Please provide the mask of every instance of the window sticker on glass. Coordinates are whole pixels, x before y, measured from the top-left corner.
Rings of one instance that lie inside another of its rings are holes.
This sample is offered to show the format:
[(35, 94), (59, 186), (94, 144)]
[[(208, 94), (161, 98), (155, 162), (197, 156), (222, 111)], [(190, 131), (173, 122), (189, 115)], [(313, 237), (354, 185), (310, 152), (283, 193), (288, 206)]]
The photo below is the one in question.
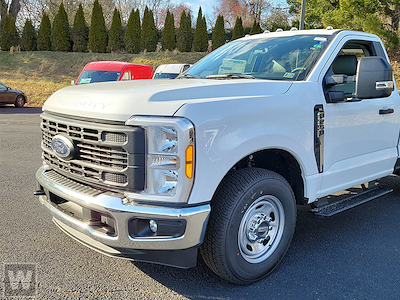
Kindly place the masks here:
[(223, 59), (222, 65), (219, 67), (219, 71), (218, 74), (223, 74), (238, 73), (240, 74), (244, 72), (246, 66), (246, 62), (245, 60), (231, 59)]
[(327, 38), (323, 37), (315, 37), (314, 40), (315, 41), (319, 42), (317, 43), (320, 44), (326, 44), (327, 40)]
[(90, 83), (92, 79), (93, 78), (82, 78), (80, 81), (81, 85), (82, 84)]
[(294, 78), (295, 74), (295, 73), (286, 72), (283, 76), (285, 78), (291, 78), (289, 79)]
[(313, 48), (318, 49), (320, 49), (324, 46), (321, 44), (315, 44), (314, 43)]

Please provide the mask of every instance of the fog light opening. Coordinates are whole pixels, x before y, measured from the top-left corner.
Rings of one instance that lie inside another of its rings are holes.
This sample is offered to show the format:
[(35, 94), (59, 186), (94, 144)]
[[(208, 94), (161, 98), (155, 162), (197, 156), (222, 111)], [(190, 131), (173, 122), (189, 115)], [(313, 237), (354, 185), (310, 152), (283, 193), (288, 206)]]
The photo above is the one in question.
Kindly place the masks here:
[(149, 227), (152, 232), (155, 233), (157, 232), (158, 226), (157, 222), (154, 220), (150, 220), (149, 223)]

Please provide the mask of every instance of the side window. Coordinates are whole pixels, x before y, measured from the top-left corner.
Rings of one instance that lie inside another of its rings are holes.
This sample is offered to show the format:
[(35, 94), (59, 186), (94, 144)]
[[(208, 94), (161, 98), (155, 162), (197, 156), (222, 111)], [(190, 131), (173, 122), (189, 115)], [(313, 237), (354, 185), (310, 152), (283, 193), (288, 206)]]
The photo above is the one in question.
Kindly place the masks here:
[(130, 71), (126, 71), (123, 75), (122, 79), (120, 80), (124, 81), (132, 79), (131, 78), (130, 74), (131, 75)]
[[(336, 91), (345, 93), (345, 98), (348, 99), (353, 98), (355, 91), (357, 66), (360, 59), (364, 57), (372, 56), (376, 56), (373, 48), (372, 43), (367, 42), (349, 41), (344, 46), (341, 50), (329, 69), (325, 76), (324, 85), (324, 90), (326, 97), (329, 97), (328, 93)], [(347, 76), (347, 83), (331, 85), (327, 83), (329, 77), (332, 77), (332, 75), (343, 75)]]

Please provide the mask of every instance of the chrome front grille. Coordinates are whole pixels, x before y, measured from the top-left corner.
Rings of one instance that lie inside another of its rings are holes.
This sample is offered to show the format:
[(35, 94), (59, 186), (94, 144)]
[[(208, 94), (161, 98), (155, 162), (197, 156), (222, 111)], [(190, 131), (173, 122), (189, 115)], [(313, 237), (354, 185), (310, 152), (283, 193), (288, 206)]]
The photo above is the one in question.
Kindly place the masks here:
[[(135, 191), (144, 189), (144, 181), (145, 177), (144, 172), (145, 167), (144, 150), (144, 133), (143, 129), (121, 125), (112, 125), (68, 119), (43, 113), (41, 126), (42, 132), (42, 142), (43, 158), (45, 162), (58, 172), (73, 179), (92, 184), (96, 186), (118, 191), (125, 190)], [(55, 135), (62, 135), (67, 137), (72, 141), (77, 153), (72, 159), (64, 159), (58, 156), (52, 149), (51, 144)]]
[(119, 169), (121, 170), (127, 168), (128, 164), (128, 156), (125, 150), (121, 148), (117, 148), (105, 147), (83, 143), (77, 143), (78, 148), (79, 146), (80, 156), (82, 160), (92, 164), (113, 168)]

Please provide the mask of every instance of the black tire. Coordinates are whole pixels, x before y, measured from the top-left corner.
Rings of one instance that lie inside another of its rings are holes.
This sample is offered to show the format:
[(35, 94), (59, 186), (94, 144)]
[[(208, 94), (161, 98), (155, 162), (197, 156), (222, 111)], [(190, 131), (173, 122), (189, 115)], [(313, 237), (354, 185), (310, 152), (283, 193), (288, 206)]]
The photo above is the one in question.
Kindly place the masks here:
[(21, 108), (22, 107), (25, 105), (26, 101), (24, 97), (20, 95), (19, 94), (16, 98), (15, 103), (14, 102), (15, 107)]
[(250, 168), (236, 171), (227, 175), (216, 192), (211, 202), (211, 213), (203, 245), (199, 249), (205, 262), (211, 270), (219, 276), (235, 284), (245, 285), (253, 283), (267, 276), (276, 268), (283, 258), (291, 242), (294, 233), (296, 222), (296, 207), (295, 198), (291, 187), (283, 177), (274, 172), (258, 168)]

